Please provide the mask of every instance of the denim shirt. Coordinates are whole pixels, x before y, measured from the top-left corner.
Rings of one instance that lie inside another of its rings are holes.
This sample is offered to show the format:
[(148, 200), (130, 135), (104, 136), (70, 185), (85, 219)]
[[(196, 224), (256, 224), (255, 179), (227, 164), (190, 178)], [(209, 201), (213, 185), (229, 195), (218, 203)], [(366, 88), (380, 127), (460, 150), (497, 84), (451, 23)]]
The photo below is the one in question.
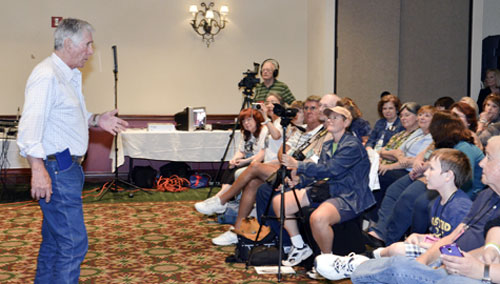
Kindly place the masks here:
[(374, 148), (378, 140), (383, 136), (383, 146), (385, 146), (391, 137), (395, 134), (405, 130), (401, 123), (400, 119), (398, 116), (390, 129), (387, 129), (387, 120), (384, 118), (378, 120), (375, 124), (372, 130), (369, 138), (365, 146)]
[(298, 162), (297, 174), (301, 174), (299, 184), (295, 187), (300, 188), (305, 187), (311, 184), (316, 180), (320, 180), (326, 178), (330, 178), (328, 182), (331, 196), (342, 198), (351, 208), (357, 214), (358, 214), (375, 204), (375, 200), (369, 186), (369, 176), (370, 164), (367, 153), (359, 139), (346, 132), (339, 141), (336, 151), (332, 154), (332, 149), (333, 139), (324, 143), (318, 163), (308, 162)]

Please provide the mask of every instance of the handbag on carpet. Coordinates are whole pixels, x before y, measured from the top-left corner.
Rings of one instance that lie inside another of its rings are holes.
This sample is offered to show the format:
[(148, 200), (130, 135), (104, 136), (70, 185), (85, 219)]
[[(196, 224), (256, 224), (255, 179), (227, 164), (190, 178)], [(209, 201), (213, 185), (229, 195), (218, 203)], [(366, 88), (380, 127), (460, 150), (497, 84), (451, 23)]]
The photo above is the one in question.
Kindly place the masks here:
[(235, 249), (235, 254), (230, 256), (226, 258), (226, 262), (235, 262), (242, 263), (246, 262), (249, 258), (250, 252), (253, 248), (259, 246), (268, 247), (272, 247), (277, 245), (277, 236), (272, 232), (268, 226), (262, 226), (262, 228), (258, 239), (256, 240), (257, 233), (260, 226), (256, 218), (252, 217), (245, 219), (242, 224), (239, 230), (233, 230), (237, 234), (238, 242)]

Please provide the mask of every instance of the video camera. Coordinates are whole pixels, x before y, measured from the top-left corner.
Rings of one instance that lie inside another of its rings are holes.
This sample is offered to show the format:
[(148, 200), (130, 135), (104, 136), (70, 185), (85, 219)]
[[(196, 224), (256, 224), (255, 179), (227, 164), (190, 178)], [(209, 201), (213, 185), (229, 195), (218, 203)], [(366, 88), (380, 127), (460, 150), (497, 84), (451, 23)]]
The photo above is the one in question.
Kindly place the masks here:
[(246, 76), (238, 83), (238, 87), (241, 88), (245, 88), (244, 93), (244, 94), (248, 95), (247, 94), (251, 95), (252, 91), (256, 84), (260, 82), (260, 79), (256, 78), (257, 75), (259, 70), (260, 65), (259, 64), (254, 62), (254, 70), (252, 71), (248, 68), (247, 71), (242, 74)]

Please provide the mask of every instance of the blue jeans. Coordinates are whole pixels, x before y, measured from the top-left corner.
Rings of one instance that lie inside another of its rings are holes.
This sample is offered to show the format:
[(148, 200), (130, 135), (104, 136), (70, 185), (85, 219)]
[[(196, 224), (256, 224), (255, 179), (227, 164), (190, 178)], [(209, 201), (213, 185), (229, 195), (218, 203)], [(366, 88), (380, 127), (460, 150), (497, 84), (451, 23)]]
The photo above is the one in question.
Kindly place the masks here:
[(412, 223), (413, 207), (415, 200), (427, 190), (425, 184), (419, 180), (413, 181), (408, 174), (399, 179), (391, 185), (388, 188), (378, 213), (378, 221), (375, 227), (372, 228), (384, 241), (386, 245), (389, 245), (400, 240)]
[(45, 199), (40, 199), (39, 204), (43, 213), (42, 232), (42, 241), (39, 251), (35, 283), (78, 283), (80, 272), (80, 265), (84, 259), (88, 248), (88, 240), (83, 215), (82, 200), (81, 196), (84, 182), (84, 175), (81, 166), (75, 162), (67, 169), (60, 171), (56, 161), (45, 161), (45, 166), (49, 174), (52, 181), (52, 194), (50, 202), (46, 204)]
[[(279, 194), (279, 192), (273, 190), (271, 185), (266, 182), (260, 186), (257, 192), (256, 201), (257, 215), (259, 223), (262, 224), (261, 217), (265, 214), (267, 204), (272, 194), (273, 198), (276, 194)], [(274, 219), (276, 216), (274, 212), (272, 202), (271, 202), (269, 206), (269, 211), (268, 209), (267, 216), (269, 217), (264, 225), (270, 226), (272, 231), (279, 236), (280, 229), (280, 225), (279, 220)], [(283, 227), (283, 246), (291, 246), (291, 241), (287, 232)]]
[(366, 213), (366, 216), (371, 220), (377, 223), (379, 218), (378, 213), (380, 209), (382, 203), (388, 189), (392, 184), (402, 177), (408, 174), (408, 171), (404, 169), (398, 169), (396, 170), (389, 170), (383, 175), (379, 175), (380, 189), (373, 192), (373, 196), (375, 197), (376, 202), (375, 206), (371, 207)]
[(444, 284), (445, 283), (473, 283), (477, 284), (482, 282), (480, 280), (476, 280), (456, 275), (448, 275), (444, 268), (435, 269), (420, 263), (412, 259), (402, 256), (396, 256), (394, 257), (386, 257), (378, 259), (372, 259), (365, 262), (357, 267), (351, 277), (351, 281), (355, 284), (370, 283), (403, 283), (407, 284), (436, 283)]

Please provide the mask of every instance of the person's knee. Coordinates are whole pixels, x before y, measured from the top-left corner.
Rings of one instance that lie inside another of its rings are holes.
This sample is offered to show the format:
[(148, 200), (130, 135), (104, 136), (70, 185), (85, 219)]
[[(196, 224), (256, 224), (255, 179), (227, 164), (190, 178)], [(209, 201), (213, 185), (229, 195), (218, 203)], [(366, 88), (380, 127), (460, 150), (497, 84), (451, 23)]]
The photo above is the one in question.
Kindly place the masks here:
[(333, 225), (333, 222), (330, 217), (325, 214), (324, 214), (321, 212), (317, 212), (317, 210), (311, 214), (309, 222), (310, 222), (311, 227), (316, 228), (321, 228)]

